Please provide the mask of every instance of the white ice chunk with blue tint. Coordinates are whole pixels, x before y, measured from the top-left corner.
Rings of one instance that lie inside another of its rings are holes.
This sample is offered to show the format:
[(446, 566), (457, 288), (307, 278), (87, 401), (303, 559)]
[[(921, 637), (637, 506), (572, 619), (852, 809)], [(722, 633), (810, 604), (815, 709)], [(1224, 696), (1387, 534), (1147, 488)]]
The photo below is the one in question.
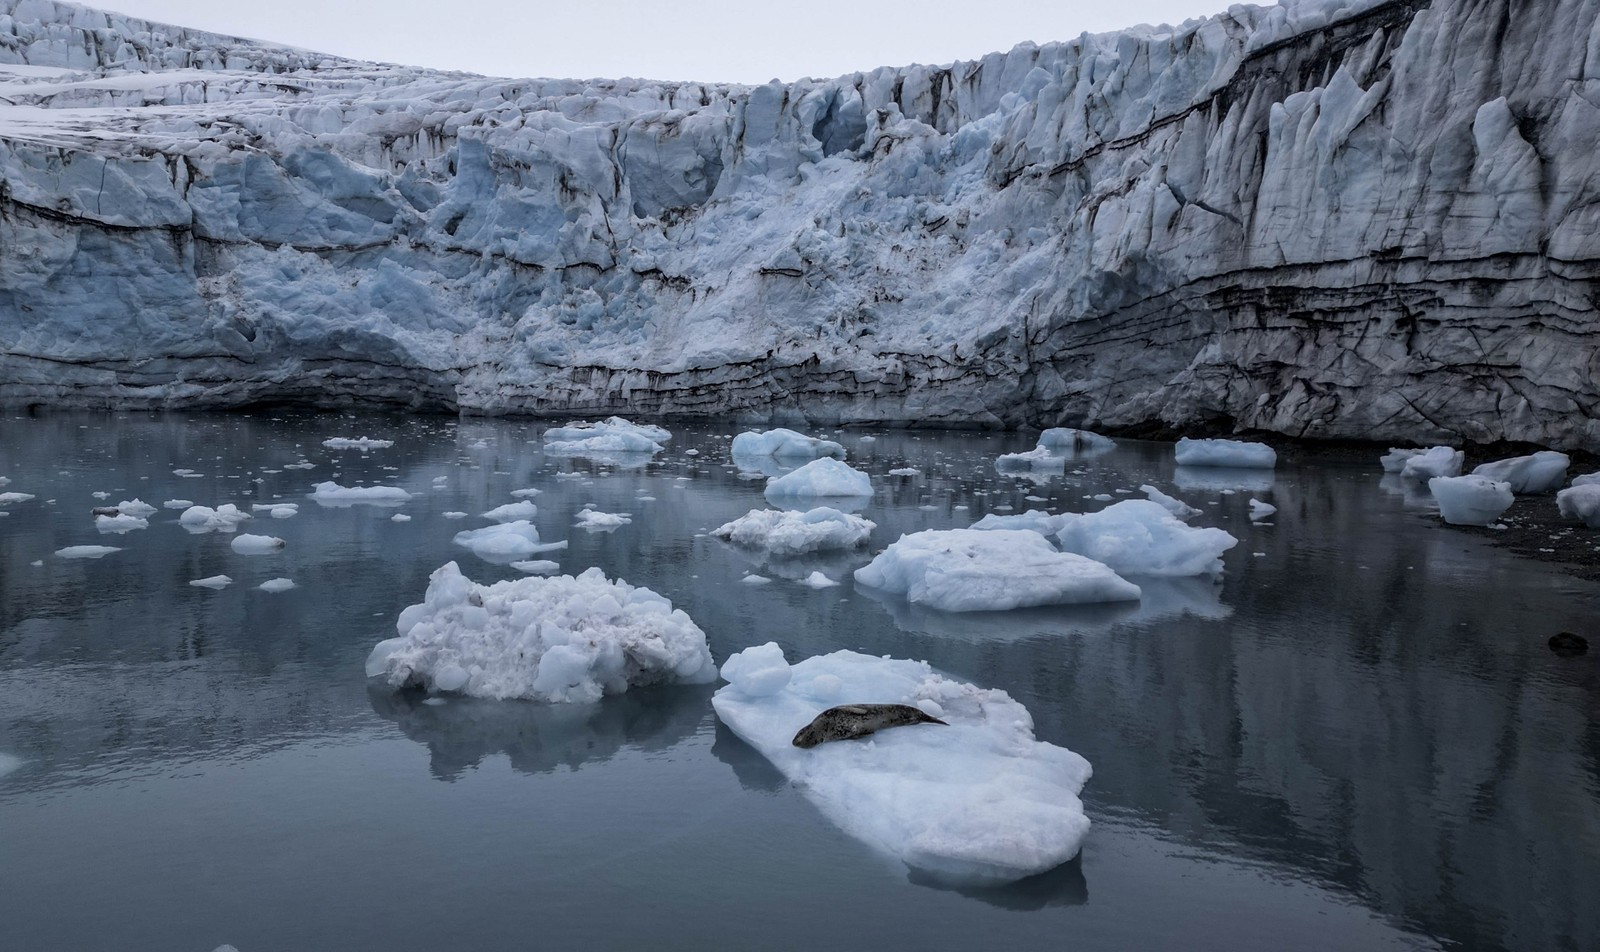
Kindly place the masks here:
[(1176, 464), (1181, 466), (1239, 468), (1244, 469), (1273, 469), (1276, 464), (1276, 451), (1266, 444), (1222, 439), (1199, 439), (1181, 438), (1174, 449)]
[(570, 455), (583, 455), (591, 453), (655, 453), (663, 450), (661, 444), (671, 439), (671, 433), (663, 427), (637, 424), (615, 416), (599, 422), (582, 422), (547, 429), (542, 436), (547, 452)]
[(1040, 435), (1037, 445), (1050, 449), (1080, 453), (1085, 451), (1108, 450), (1115, 446), (1115, 441), (1108, 437), (1090, 431), (1073, 428), (1062, 427), (1046, 429)]
[(1250, 517), (1251, 521), (1261, 521), (1277, 512), (1277, 506), (1262, 501), (1255, 498), (1249, 499)]
[(995, 464), (997, 471), (1004, 472), (1026, 471), (1059, 472), (1063, 471), (1068, 457), (1053, 453), (1050, 448), (1041, 445), (1027, 452), (1004, 454), (997, 458)]
[(7, 505), (11, 505), (31, 500), (37, 497), (33, 494), (17, 492), (0, 493), (0, 506)]
[(533, 575), (552, 575), (559, 571), (559, 562), (548, 560), (526, 560), (524, 561), (516, 561), (509, 563), (512, 568)]
[(120, 547), (115, 547), (95, 545), (71, 546), (56, 550), (54, 554), (58, 557), (68, 559), (98, 559), (115, 552), (121, 551)]
[(770, 478), (764, 492), (767, 498), (828, 497), (870, 497), (874, 491), (868, 475), (838, 460), (824, 457), (812, 461), (790, 473)]
[(130, 531), (148, 528), (148, 521), (144, 518), (120, 513), (114, 516), (106, 515), (99, 515), (95, 517), (95, 528), (102, 533), (109, 533), (122, 534)]
[(595, 531), (611, 530), (631, 523), (631, 514), (625, 513), (609, 513), (597, 511), (587, 507), (576, 514), (574, 527)]
[(1557, 493), (1558, 510), (1563, 517), (1583, 521), (1588, 528), (1600, 528), (1600, 483), (1587, 483), (1566, 488)]
[(853, 575), (859, 584), (904, 596), (909, 602), (947, 611), (994, 611), (1053, 604), (1079, 604), (1138, 600), (1141, 590), (1098, 561), (1059, 551), (1039, 533), (1023, 530), (924, 530), (903, 536)]
[(1200, 514), (1200, 510), (1189, 505), (1163, 492), (1153, 485), (1140, 485), (1140, 489), (1148, 499), (1160, 505), (1176, 518), (1186, 521), (1196, 515)]
[(1572, 485), (1576, 486), (1596, 484), (1600, 484), (1600, 472), (1590, 473), (1591, 474), (1580, 475), (1573, 478)]
[(1222, 554), (1236, 545), (1238, 540), (1223, 529), (1192, 527), (1179, 520), (1159, 504), (1148, 500), (1124, 500), (1095, 513), (1071, 515), (1057, 538), (1063, 550), (1096, 560), (1122, 575), (1173, 577), (1217, 574), (1223, 570)]
[(490, 561), (507, 561), (524, 558), (541, 551), (539, 532), (530, 522), (520, 520), (457, 533), (453, 538), (454, 543), (468, 548), (481, 558)]
[(1397, 448), (1390, 448), (1386, 455), (1380, 458), (1380, 464), (1384, 473), (1401, 473), (1408, 460), (1423, 453), (1423, 449)]
[(157, 512), (157, 508), (146, 503), (136, 497), (135, 499), (119, 502), (116, 507), (121, 514), (138, 518), (145, 518)]
[(264, 504), (252, 504), (252, 512), (266, 512), (271, 518), (281, 519), (290, 518), (298, 515), (298, 503), (273, 502)]
[(1514, 494), (1540, 494), (1550, 492), (1560, 487), (1565, 480), (1571, 457), (1564, 453), (1552, 451), (1541, 451), (1530, 455), (1511, 458), (1482, 464), (1474, 468), (1472, 474), (1507, 483)]
[(214, 590), (221, 590), (231, 584), (233, 580), (225, 574), (221, 574), (200, 579), (193, 580), (188, 583), (190, 586), (206, 588)]
[(481, 516), (497, 522), (510, 522), (520, 520), (531, 520), (536, 517), (538, 510), (536, 505), (525, 500), (517, 502), (505, 504), (485, 512)]
[(820, 571), (813, 571), (803, 579), (799, 580), (801, 584), (814, 589), (822, 589), (839, 586), (839, 582), (830, 578)]
[(1452, 477), (1460, 475), (1465, 456), (1463, 451), (1456, 450), (1448, 446), (1436, 446), (1405, 459), (1401, 472), (1402, 478), (1418, 482), (1425, 482), (1435, 477)]
[[(926, 663), (840, 651), (787, 665), (774, 643), (733, 654), (722, 668), (730, 683), (717, 691), (712, 702), (719, 719), (744, 741), (754, 746), (840, 829), (915, 868), (945, 881), (977, 885), (1012, 881), (1052, 869), (1076, 856), (1090, 827), (1078, 795), (1093, 772), (1087, 760), (1069, 750), (1035, 740), (1031, 713), (1001, 690), (986, 690), (939, 675)], [(948, 723), (888, 728), (861, 740), (828, 742), (807, 750), (793, 746), (794, 735), (827, 708), (850, 703), (899, 703), (919, 707)]]
[(731, 443), (731, 457), (769, 457), (803, 459), (811, 459), (825, 457), (844, 459), (847, 451), (839, 443), (808, 436), (787, 428), (778, 428), (762, 432), (751, 431), (738, 434)]
[(235, 553), (246, 555), (260, 555), (273, 554), (283, 549), (286, 544), (284, 539), (264, 535), (246, 534), (241, 534), (231, 539), (230, 546)]
[(258, 587), (260, 590), (271, 593), (279, 593), (297, 588), (296, 584), (292, 579), (280, 577), (268, 580), (261, 583)]
[(535, 488), (525, 488), (523, 489), (513, 490), (510, 495), (519, 499), (524, 499), (533, 497), (541, 494), (542, 490)]
[(371, 449), (392, 447), (395, 442), (391, 440), (373, 439), (364, 436), (357, 438), (331, 438), (323, 441), (322, 445), (327, 448), (340, 450), (353, 449), (358, 449), (364, 452)]
[(1482, 475), (1470, 474), (1456, 477), (1433, 477), (1428, 482), (1429, 489), (1439, 506), (1441, 515), (1445, 522), (1454, 525), (1485, 526), (1493, 524), (1514, 502), (1513, 493), (1508, 483), (1494, 480)]
[(362, 504), (385, 506), (399, 505), (413, 498), (409, 492), (399, 487), (378, 486), (360, 487), (344, 487), (333, 481), (325, 481), (315, 485), (314, 490), (310, 497), (320, 505), (327, 507), (344, 507)]
[(196, 504), (192, 500), (182, 499), (169, 499), (162, 504), (162, 508), (173, 510), (184, 510), (192, 507)]
[(805, 512), (778, 510), (754, 510), (713, 530), (712, 534), (738, 545), (762, 549), (779, 558), (816, 552), (855, 548), (865, 543), (876, 524), (872, 521), (827, 507), (817, 507)]
[(233, 504), (224, 504), (214, 509), (199, 505), (191, 506), (180, 515), (179, 522), (189, 531), (199, 533), (218, 531), (232, 532), (236, 530), (239, 524), (252, 518), (250, 514), (240, 510)]
[(666, 598), (650, 590), (608, 578), (596, 567), (576, 576), (530, 577), (479, 585), (462, 575), (453, 561), (433, 573), (423, 602), (403, 610), (397, 622), (398, 637), (378, 644), (368, 658), (367, 671), (397, 688), (413, 683), (431, 690), (457, 691), (473, 697), (590, 703), (632, 687), (666, 682), (708, 683), (718, 676), (702, 629)]
[(998, 530), (1023, 530), (1036, 532), (1051, 539), (1064, 527), (1068, 514), (1053, 514), (1039, 510), (1028, 510), (1020, 514), (988, 514), (971, 525), (970, 529), (987, 531)]

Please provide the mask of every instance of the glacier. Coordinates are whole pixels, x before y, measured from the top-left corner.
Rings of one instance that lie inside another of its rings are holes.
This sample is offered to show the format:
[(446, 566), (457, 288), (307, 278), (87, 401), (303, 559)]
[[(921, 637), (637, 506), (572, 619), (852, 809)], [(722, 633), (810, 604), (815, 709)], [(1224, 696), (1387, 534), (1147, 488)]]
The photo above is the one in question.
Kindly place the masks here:
[(1458, 444), (1517, 441), (1564, 449), (1600, 449), (1594, 290), (1600, 251), (1600, 0), (1549, 0), (1534, 12), (1509, 0), (1309, 0), (1012, 49), (964, 62), (750, 86), (623, 80), (506, 79), (371, 63), (152, 23), (52, 0), (0, 0), (0, 405), (239, 406), (271, 401), (587, 417), (723, 415), (780, 423), (1074, 427), (1127, 435), (1276, 433), (1294, 437)]

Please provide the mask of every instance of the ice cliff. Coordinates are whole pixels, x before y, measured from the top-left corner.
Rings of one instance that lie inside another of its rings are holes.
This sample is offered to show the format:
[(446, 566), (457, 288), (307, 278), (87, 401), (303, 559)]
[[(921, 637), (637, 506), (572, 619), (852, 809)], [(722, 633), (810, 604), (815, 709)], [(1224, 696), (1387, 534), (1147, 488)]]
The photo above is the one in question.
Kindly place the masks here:
[(48, 0), (0, 0), (0, 67), (0, 402), (81, 405), (236, 405), (280, 399), (562, 414), (736, 414), (748, 419), (1087, 426), (1112, 432), (1255, 429), (1322, 439), (1528, 441), (1563, 448), (1600, 448), (1596, 304), (1600, 273), (1600, 0), (1302, 0), (1273, 8), (1238, 6), (1209, 19), (1014, 49), (952, 66), (887, 68), (830, 80), (743, 87), (638, 81), (506, 80), (366, 63), (143, 22)]

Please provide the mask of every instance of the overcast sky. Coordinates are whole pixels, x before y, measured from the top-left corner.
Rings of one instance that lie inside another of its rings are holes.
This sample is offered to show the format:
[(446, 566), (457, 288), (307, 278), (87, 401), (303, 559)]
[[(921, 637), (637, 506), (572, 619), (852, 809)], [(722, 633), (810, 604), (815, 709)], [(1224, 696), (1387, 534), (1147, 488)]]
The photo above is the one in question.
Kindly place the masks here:
[(1026, 41), (1046, 42), (1143, 23), (1174, 23), (1224, 10), (1232, 0), (807, 0), (785, 3), (739, 0), (612, 0), (602, 3), (535, 0), (92, 0), (89, 4), (148, 19), (294, 45), (345, 56), (514, 77), (611, 78), (630, 76), (658, 79), (760, 83), (771, 79), (826, 78), (876, 67), (970, 59)]

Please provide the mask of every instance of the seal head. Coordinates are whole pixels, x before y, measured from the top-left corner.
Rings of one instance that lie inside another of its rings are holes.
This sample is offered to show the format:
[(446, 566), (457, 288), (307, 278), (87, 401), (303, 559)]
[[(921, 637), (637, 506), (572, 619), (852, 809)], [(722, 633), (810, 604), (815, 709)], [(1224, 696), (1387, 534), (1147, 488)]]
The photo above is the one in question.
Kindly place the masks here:
[(902, 704), (851, 704), (832, 707), (822, 712), (809, 724), (798, 732), (793, 739), (793, 746), (810, 749), (828, 741), (858, 739), (887, 728), (919, 724), (932, 724), (947, 725), (944, 721), (929, 715), (916, 707)]

